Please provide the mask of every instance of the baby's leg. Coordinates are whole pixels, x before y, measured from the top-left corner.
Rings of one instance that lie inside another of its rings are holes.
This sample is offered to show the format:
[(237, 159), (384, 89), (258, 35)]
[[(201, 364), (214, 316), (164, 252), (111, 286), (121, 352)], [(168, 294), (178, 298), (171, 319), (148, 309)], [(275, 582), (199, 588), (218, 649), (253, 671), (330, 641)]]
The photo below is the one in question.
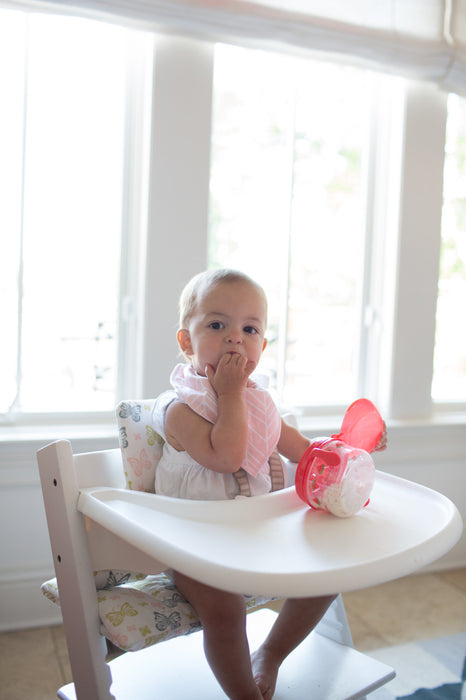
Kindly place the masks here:
[(273, 696), (275, 688), (279, 667), (286, 657), (303, 641), (319, 622), (336, 596), (330, 595), (318, 597), (289, 599), (285, 601), (279, 614), (266, 639), (256, 652), (252, 656), (253, 674), (265, 700), (270, 700)]
[(252, 671), (249, 647), (246, 634), (246, 610), (243, 596), (222, 591), (198, 582), (175, 571), (175, 583), (180, 592), (194, 607), (203, 625), (205, 655), (212, 670), (223, 690), (231, 700), (261, 700), (262, 696), (254, 679)]

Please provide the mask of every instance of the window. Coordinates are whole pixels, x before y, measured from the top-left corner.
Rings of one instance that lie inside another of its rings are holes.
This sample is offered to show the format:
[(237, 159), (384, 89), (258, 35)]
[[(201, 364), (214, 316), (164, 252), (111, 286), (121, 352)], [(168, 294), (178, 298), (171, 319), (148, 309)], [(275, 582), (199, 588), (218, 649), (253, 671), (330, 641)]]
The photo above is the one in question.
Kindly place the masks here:
[(8, 341), (0, 368), (0, 413), (103, 411), (114, 407), (118, 381), (117, 362), (120, 338), (120, 267), (125, 272), (126, 260), (120, 257), (125, 247), (125, 223), (128, 219), (128, 170), (137, 172), (137, 155), (126, 152), (130, 126), (135, 117), (129, 98), (131, 62), (138, 60), (143, 73), (145, 36), (98, 22), (64, 17), (2, 10), (0, 21), (0, 62), (9, 69), (0, 71), (0, 93), (3, 99), (0, 114), (0, 229), (5, 233), (0, 265), (1, 297), (7, 299), (1, 325)]
[(351, 402), (357, 394), (367, 367), (362, 361), (368, 315), (369, 299), (366, 272), (374, 262), (370, 257), (375, 233), (368, 225), (372, 183), (369, 176), (372, 154), (373, 102), (380, 82), (388, 92), (396, 81), (356, 69), (226, 46), (216, 47), (210, 221), (210, 264), (242, 267), (265, 286), (269, 301), (269, 347), (263, 359), (283, 400), (290, 405), (341, 405)]
[[(156, 395), (167, 388), (169, 375), (178, 357), (175, 337), (178, 295), (189, 277), (209, 265), (239, 266), (263, 284), (269, 299), (269, 344), (262, 364), (284, 403), (307, 412), (341, 416), (343, 407), (362, 394), (377, 401), (388, 418), (430, 417), (434, 323), (438, 260), (434, 244), (439, 234), (446, 96), (427, 83), (411, 83), (345, 66), (175, 37), (153, 37), (96, 22), (2, 10), (0, 53), (9, 70), (0, 72), (3, 109), (0, 113), (0, 231), (8, 231), (0, 260), (1, 298), (9, 300), (1, 317), (9, 342), (2, 347), (0, 412), (10, 417), (18, 413), (110, 411), (119, 398)], [(452, 345), (442, 308), (451, 306), (439, 300), (433, 397), (444, 402), (452, 397), (440, 369)], [(458, 218), (451, 227), (450, 189), (447, 157), (443, 235), (454, 239), (456, 262), (463, 256)], [(458, 294), (458, 264), (445, 254), (441, 266), (453, 265), (455, 276), (441, 272), (440, 297), (449, 278), (449, 294)], [(459, 342), (455, 368), (465, 354)], [(464, 389), (456, 386), (457, 398), (464, 401)], [(454, 144), (447, 152), (461, 153)]]
[(451, 94), (448, 103), (448, 115), (446, 137), (446, 148), (444, 174), (444, 197), (442, 227), (442, 240), (436, 322), (436, 337), (434, 371), (432, 390), (433, 398), (439, 402), (464, 402), (466, 398), (466, 327), (464, 321), (464, 302), (466, 298), (466, 100)]

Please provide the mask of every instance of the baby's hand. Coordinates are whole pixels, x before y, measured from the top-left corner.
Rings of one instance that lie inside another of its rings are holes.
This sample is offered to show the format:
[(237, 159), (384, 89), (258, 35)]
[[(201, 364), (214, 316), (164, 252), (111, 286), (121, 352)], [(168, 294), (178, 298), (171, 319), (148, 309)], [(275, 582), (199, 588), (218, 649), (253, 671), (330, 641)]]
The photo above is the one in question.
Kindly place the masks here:
[(234, 394), (242, 393), (247, 384), (248, 379), (250, 375), (255, 368), (255, 362), (250, 362), (244, 357), (238, 353), (228, 353), (222, 356), (215, 370), (211, 365), (206, 365), (206, 374), (217, 395)]
[(386, 425), (384, 421), (383, 426), (383, 431), (381, 436), (373, 451), (382, 451), (386, 449), (387, 445), (387, 434)]

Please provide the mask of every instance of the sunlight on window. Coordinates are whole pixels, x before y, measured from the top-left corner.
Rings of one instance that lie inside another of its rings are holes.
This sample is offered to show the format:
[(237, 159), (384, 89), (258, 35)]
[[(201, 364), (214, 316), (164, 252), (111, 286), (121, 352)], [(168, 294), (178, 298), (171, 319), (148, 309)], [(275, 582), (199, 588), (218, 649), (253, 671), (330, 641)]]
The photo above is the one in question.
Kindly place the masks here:
[(18, 341), (18, 262), (20, 257), (21, 200), (22, 160), (21, 156), (23, 132), (22, 128), (24, 89), (24, 68), (25, 42), (23, 16), (20, 12), (0, 11), (0, 66), (9, 68), (0, 70), (0, 93), (2, 97), (2, 105), (0, 112), (0, 227), (1, 244), (0, 265), (0, 298), (2, 322), (2, 347), (0, 353), (0, 413), (6, 410), (14, 400), (16, 393)]
[(345, 403), (353, 399), (356, 391), (366, 212), (365, 171), (370, 128), (370, 75), (358, 70), (221, 45), (216, 48), (210, 218), (210, 264), (239, 267), (259, 280), (265, 288), (269, 299), (269, 347), (263, 358), (284, 401), (293, 405)]
[(433, 399), (439, 401), (466, 402), (466, 326), (464, 322), (464, 308), (466, 297), (466, 100), (454, 95), (450, 95), (448, 105), (446, 152), (444, 172), (444, 198), (442, 224), (442, 243), (437, 307), (434, 373), (432, 388)]
[[(44, 15), (2, 12), (0, 49), (3, 66), (8, 65), (8, 71), (1, 71), (3, 100), (0, 133), (9, 146), (0, 163), (0, 179), (8, 184), (7, 208), (0, 215), (7, 233), (7, 255), (2, 257), (9, 302), (7, 321), (11, 342), (7, 362), (7, 393), (2, 396), (1, 412), (11, 406), (16, 390), (13, 384), (18, 356), (20, 372), (20, 392), (15, 405), (23, 411), (86, 411), (112, 408), (115, 402), (115, 383), (124, 125), (125, 59), (124, 29), (89, 21)], [(23, 294), (18, 328), (17, 277)], [(19, 331), (21, 353), (17, 353), (15, 339)]]

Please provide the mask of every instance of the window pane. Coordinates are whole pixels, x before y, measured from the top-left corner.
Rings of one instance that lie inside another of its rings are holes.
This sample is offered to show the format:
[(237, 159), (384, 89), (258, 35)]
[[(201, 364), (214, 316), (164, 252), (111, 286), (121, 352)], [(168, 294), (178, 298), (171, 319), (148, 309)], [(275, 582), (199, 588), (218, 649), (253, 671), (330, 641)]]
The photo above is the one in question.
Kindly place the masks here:
[(285, 402), (295, 405), (347, 403), (355, 398), (364, 254), (366, 202), (365, 172), (370, 126), (371, 77), (363, 71), (219, 45), (216, 50), (211, 189), (210, 264), (239, 267), (259, 280), (265, 288), (269, 299), (269, 343), (263, 365), (279, 371), (274, 380)]
[(450, 95), (448, 103), (448, 111), (444, 176), (444, 197), (442, 223), (442, 243), (437, 306), (434, 372), (432, 391), (433, 399), (439, 401), (466, 401), (466, 326), (464, 322), (464, 304), (466, 297), (466, 101), (455, 95)]
[[(25, 119), (18, 120), (24, 132), (24, 152), (19, 137), (6, 160), (0, 164), (3, 178), (18, 163), (24, 162), (22, 317), (21, 342), (21, 389), (19, 406), (22, 411), (86, 411), (112, 408), (115, 402), (116, 357), (123, 158), (125, 73), (125, 30), (98, 22), (45, 15), (25, 15), (17, 12), (29, 37)], [(9, 236), (12, 254), (17, 256), (21, 186), (16, 181), (14, 225)], [(8, 72), (13, 71), (17, 85), (24, 85), (23, 56), (17, 55), (15, 61), (8, 61)], [(5, 102), (18, 115), (17, 103), (12, 91)], [(2, 18), (2, 29), (10, 27)]]

